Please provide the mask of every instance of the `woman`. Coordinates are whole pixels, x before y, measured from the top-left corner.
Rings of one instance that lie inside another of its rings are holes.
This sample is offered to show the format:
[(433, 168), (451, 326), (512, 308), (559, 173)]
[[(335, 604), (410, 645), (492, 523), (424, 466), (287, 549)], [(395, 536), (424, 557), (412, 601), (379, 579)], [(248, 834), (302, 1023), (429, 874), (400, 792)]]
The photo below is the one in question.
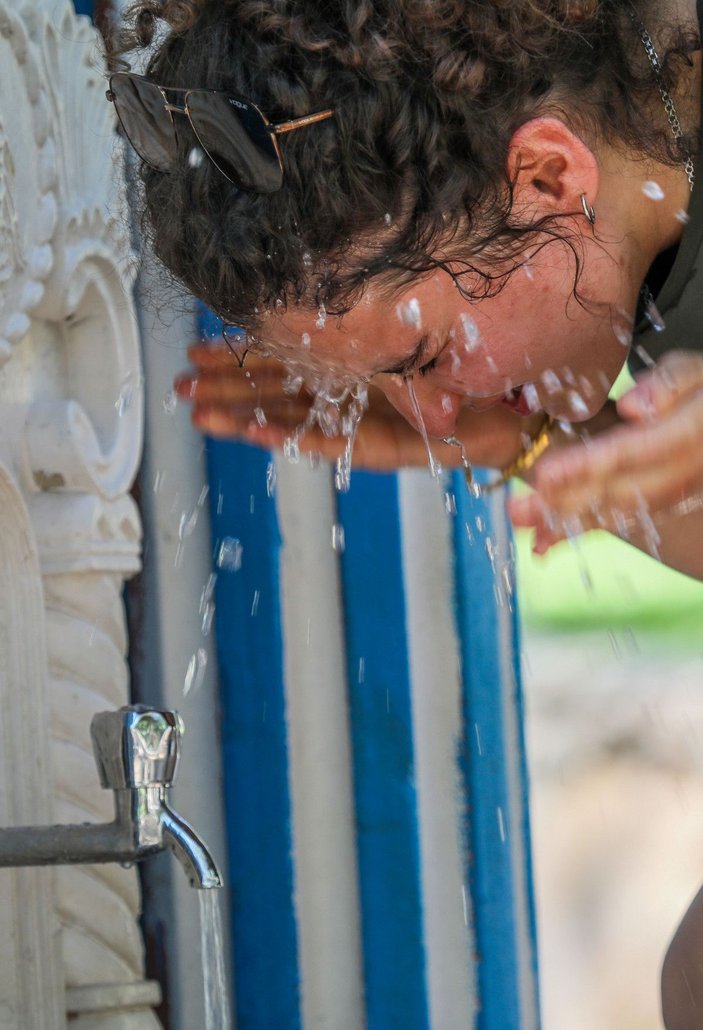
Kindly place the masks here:
[[(286, 396), (281, 387), (291, 365), (317, 390), (330, 373), (344, 385), (370, 383), (369, 410), (358, 429), (355, 464), (381, 469), (427, 460), (417, 428), (421, 418), (437, 458), (447, 465), (460, 463), (459, 441), (472, 462), (530, 474), (537, 493), (509, 501), (513, 521), (536, 527), (536, 550), (544, 551), (569, 528), (605, 525), (694, 576), (703, 576), (697, 496), (703, 485), (697, 442), (703, 414), (703, 364), (696, 353), (671, 354), (614, 408), (605, 400), (635, 337), (641, 355), (698, 347), (695, 272), (703, 225), (700, 194), (693, 194), (700, 110), (700, 47), (695, 0), (642, 4), (572, 0), (472, 3), (455, 0), (341, 0), (325, 4), (283, 0), (147, 0), (132, 8), (134, 31), (126, 47), (149, 43), (159, 18), (173, 30), (151, 56), (146, 83), (117, 74), (111, 93), (128, 135), (145, 160), (146, 220), (157, 253), (175, 276), (225, 319), (248, 331), (247, 376), (227, 352), (201, 345), (190, 352), (197, 374), (181, 378), (177, 390), (193, 401), (193, 420), (200, 429), (276, 447), (306, 420), (311, 395)], [(300, 445), (334, 457), (345, 444), (309, 417)], [(287, 365), (253, 359), (259, 349)], [(269, 133), (254, 105), (279, 129)], [(576, 434), (552, 423), (573, 423)]]
[[(144, 159), (145, 221), (156, 252), (176, 279), (247, 337), (228, 348), (202, 345), (190, 349), (195, 372), (179, 379), (178, 392), (193, 402), (193, 422), (204, 431), (277, 447), (294, 433), (299, 446), (336, 458), (356, 428), (355, 464), (378, 469), (425, 462), (422, 430), (443, 465), (460, 464), (463, 449), (470, 461), (529, 476), (537, 492), (508, 501), (515, 524), (534, 526), (539, 552), (572, 529), (604, 525), (692, 575), (703, 578), (703, 460), (699, 455), (703, 413), (699, 252), (703, 241), (703, 184), (698, 169), (701, 82), (699, 25), (703, 1), (545, 0), (144, 0), (134, 5), (125, 50), (150, 44), (161, 21), (171, 30), (152, 51), (145, 80), (115, 73), (109, 91), (129, 139)], [(627, 356), (650, 367), (615, 407), (606, 398)]]

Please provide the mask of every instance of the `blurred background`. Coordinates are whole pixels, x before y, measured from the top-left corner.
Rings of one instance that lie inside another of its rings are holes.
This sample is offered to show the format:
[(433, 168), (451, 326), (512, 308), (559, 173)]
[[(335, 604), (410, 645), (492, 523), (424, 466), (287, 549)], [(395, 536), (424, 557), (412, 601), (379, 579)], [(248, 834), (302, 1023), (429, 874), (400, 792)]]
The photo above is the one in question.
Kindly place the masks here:
[(663, 955), (678, 922), (703, 881), (703, 585), (662, 567), (656, 560), (603, 533), (593, 533), (572, 543), (563, 542), (542, 559), (531, 555), (530, 534), (520, 532), (517, 541), (524, 680), (543, 1023), (545, 1030), (651, 1030), (660, 1026), (659, 977)]

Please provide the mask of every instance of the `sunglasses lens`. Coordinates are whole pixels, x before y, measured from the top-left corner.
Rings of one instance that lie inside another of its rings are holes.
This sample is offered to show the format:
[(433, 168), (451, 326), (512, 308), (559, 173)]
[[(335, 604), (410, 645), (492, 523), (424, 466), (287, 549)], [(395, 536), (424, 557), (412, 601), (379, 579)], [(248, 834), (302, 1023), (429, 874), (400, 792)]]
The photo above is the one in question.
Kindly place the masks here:
[(276, 192), (282, 185), (282, 170), (275, 144), (262, 116), (255, 107), (240, 99), (202, 90), (193, 90), (187, 94), (187, 106), (192, 126), (203, 148), (224, 175), (240, 187), (261, 193)]
[(114, 104), (124, 131), (129, 141), (144, 162), (160, 171), (169, 171), (176, 165), (177, 143), (170, 115), (166, 109), (164, 97), (156, 85), (134, 76), (123, 73), (115, 73), (110, 80), (110, 88), (114, 96)]

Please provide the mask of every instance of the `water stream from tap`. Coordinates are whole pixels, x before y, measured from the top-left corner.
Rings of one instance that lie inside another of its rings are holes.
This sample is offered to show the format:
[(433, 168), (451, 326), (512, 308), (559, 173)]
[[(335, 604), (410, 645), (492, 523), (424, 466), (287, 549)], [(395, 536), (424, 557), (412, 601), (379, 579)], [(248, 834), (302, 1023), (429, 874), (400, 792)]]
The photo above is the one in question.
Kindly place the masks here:
[(201, 934), (201, 954), (203, 973), (205, 1004), (205, 1019), (204, 1030), (230, 1030), (232, 1025), (230, 1008), (228, 984), (225, 972), (224, 939), (220, 906), (220, 891), (213, 889), (198, 890), (200, 906)]

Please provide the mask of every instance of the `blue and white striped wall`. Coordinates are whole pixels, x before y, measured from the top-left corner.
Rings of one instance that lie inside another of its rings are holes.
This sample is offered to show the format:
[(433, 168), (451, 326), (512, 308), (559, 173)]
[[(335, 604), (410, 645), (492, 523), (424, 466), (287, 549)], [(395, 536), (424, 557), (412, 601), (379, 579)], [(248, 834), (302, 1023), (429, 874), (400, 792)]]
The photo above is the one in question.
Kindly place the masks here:
[[(216, 621), (223, 715), (236, 1025), (241, 1030), (531, 1030), (539, 1025), (525, 771), (515, 619), (509, 586), (509, 538), (499, 495), (487, 502), (469, 497), (458, 474), (446, 484), (456, 497), (456, 514), (447, 514), (440, 487), (422, 470), (391, 476), (354, 473), (349, 494), (336, 495), (329, 466), (312, 469), (304, 458), (297, 466), (240, 444), (208, 443), (214, 550), (229, 536), (243, 546), (241, 569), (218, 568)], [(336, 524), (344, 529), (344, 551), (331, 546)]]

